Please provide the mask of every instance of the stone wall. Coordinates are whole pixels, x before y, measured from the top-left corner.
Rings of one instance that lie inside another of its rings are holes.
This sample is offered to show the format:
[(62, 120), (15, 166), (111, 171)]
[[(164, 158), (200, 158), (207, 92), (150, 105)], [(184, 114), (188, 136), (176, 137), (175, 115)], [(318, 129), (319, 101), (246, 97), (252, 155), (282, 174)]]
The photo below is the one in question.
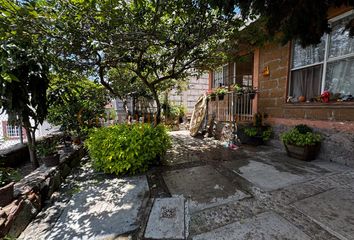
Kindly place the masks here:
[[(354, 148), (354, 132), (350, 131), (346, 131), (339, 129), (335, 127), (331, 128), (323, 128), (313, 127), (314, 132), (320, 132), (323, 138), (321, 145), (321, 149), (318, 158), (323, 160), (336, 162), (350, 167), (354, 167), (354, 154), (353, 156)], [(282, 124), (271, 124), (274, 132), (274, 138), (269, 143), (275, 147), (285, 149), (282, 142), (280, 140), (280, 134), (291, 129), (294, 125)], [(307, 121), (306, 123), (311, 126)]]
[(37, 214), (41, 210), (45, 200), (50, 198), (53, 192), (57, 190), (63, 181), (69, 174), (74, 167), (78, 166), (85, 153), (83, 147), (79, 147), (70, 153), (61, 155), (60, 163), (58, 166), (49, 168), (44, 165), (41, 166), (18, 182), (14, 185), (14, 200), (6, 206), (0, 209), (0, 238), (1, 238), (7, 235), (13, 237), (19, 236), (20, 234)]

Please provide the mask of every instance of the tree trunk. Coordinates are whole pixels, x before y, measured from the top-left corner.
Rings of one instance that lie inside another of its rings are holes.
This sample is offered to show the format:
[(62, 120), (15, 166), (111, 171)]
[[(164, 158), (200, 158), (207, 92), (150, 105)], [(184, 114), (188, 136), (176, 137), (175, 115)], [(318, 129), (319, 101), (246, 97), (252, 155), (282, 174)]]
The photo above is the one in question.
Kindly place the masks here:
[(129, 122), (130, 122), (131, 116), (130, 118), (131, 114), (127, 105), (127, 100), (126, 98), (122, 98), (123, 106), (124, 111), (125, 109), (126, 115), (126, 121)]
[(151, 88), (153, 95), (154, 99), (156, 103), (156, 107), (157, 107), (155, 119), (154, 124), (154, 126), (157, 126), (161, 121), (161, 103), (160, 103), (158, 95), (156, 90), (154, 89), (153, 91)]
[(27, 126), (25, 127), (27, 138), (27, 142), (30, 158), (30, 160), (32, 164), (33, 168), (35, 168), (39, 167), (39, 163), (36, 155), (35, 142), (35, 132), (30, 130), (31, 129)]

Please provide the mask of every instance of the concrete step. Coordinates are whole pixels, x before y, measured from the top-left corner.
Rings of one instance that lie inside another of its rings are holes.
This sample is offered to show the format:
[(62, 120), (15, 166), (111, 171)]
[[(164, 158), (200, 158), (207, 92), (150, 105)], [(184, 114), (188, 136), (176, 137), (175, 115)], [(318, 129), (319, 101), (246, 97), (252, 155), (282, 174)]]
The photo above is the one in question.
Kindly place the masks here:
[(185, 202), (184, 198), (180, 197), (175, 197), (171, 198), (156, 198), (151, 211), (145, 232), (144, 238), (148, 239), (185, 239), (187, 233), (186, 229), (185, 210)]

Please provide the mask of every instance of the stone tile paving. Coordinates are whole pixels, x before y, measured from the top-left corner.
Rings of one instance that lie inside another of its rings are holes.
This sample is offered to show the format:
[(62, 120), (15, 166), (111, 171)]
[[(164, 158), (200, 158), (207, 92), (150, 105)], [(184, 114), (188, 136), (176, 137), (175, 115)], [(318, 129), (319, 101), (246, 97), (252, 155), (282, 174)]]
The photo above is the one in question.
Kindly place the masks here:
[(122, 178), (117, 178), (93, 171), (88, 162), (67, 180), (67, 185), (62, 186), (58, 199), (56, 199), (54, 204), (50, 205), (40, 213), (21, 235), (18, 239), (114, 239), (121, 235), (137, 230), (140, 226), (140, 212), (145, 205), (148, 195), (149, 190), (146, 177), (142, 176)]
[(186, 235), (185, 222), (185, 199), (183, 198), (173, 197), (175, 198), (160, 198), (156, 199), (152, 208), (146, 228), (145, 233), (145, 238), (152, 239), (185, 239)]
[[(322, 160), (317, 160), (309, 163), (290, 158), (281, 150), (267, 146), (251, 147), (243, 146), (234, 150), (223, 147), (218, 141), (209, 138), (204, 140), (190, 137), (187, 131), (172, 132), (174, 144), (163, 160), (163, 166), (157, 166), (147, 174), (152, 199), (148, 200), (148, 207), (141, 211), (148, 188), (145, 176), (119, 179), (95, 173), (86, 165), (72, 176), (62, 194), (58, 195), (56, 203), (49, 206), (26, 230), (20, 237), (28, 239), (55, 239), (60, 237), (66, 239), (96, 239), (102, 237), (112, 239), (124, 232), (135, 231), (134, 235), (127, 233), (130, 239), (158, 239), (183, 239), (183, 234), (188, 239), (315, 239), (323, 240), (354, 239), (353, 221), (354, 217), (354, 169)], [(185, 228), (180, 225), (183, 211)], [(176, 212), (169, 212), (170, 206), (176, 206)], [(181, 202), (168, 203), (176, 198)], [(150, 212), (152, 206), (150, 218), (146, 217)], [(167, 210), (167, 214), (161, 214)]]
[[(191, 209), (189, 219), (189, 239), (196, 239), (354, 239), (353, 227), (354, 212), (349, 210), (354, 208), (353, 196), (352, 192), (354, 188), (354, 173), (353, 169), (327, 161), (319, 160), (309, 163), (290, 158), (281, 150), (266, 146), (252, 147), (243, 146), (235, 151), (223, 147), (217, 141), (210, 139), (201, 140), (189, 137), (187, 132), (177, 132), (172, 135), (174, 139), (174, 149), (178, 149), (178, 154), (173, 155), (173, 149), (165, 160), (166, 165), (173, 166), (178, 170), (167, 169), (162, 174), (170, 193), (185, 196)], [(216, 186), (221, 186), (225, 185), (245, 194), (245, 197), (224, 201), (232, 195), (232, 191), (225, 191), (221, 194), (212, 189)], [(203, 203), (206, 207), (193, 211), (195, 203)], [(218, 199), (211, 206), (212, 199)]]

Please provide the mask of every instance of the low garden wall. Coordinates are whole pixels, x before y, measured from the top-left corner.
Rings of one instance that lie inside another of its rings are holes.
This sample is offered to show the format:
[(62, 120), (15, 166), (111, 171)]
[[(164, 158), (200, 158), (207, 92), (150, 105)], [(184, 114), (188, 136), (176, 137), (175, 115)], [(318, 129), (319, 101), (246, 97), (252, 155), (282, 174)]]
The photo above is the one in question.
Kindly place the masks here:
[[(291, 123), (282, 123), (271, 121), (267, 121), (268, 124), (272, 126), (273, 136), (267, 144), (277, 148), (283, 149), (285, 154), (285, 149), (283, 144), (280, 139), (280, 134), (289, 130), (297, 124), (303, 123), (309, 125), (316, 132), (318, 132), (322, 135), (323, 139), (320, 152), (317, 158), (322, 159), (328, 161), (336, 162), (350, 167), (354, 167), (354, 131), (351, 125), (345, 123), (341, 124), (345, 127), (340, 128), (336, 126), (332, 127), (321, 127), (321, 125), (312, 125), (311, 122), (306, 122), (302, 119), (301, 122)], [(224, 141), (232, 140), (232, 126), (227, 122), (217, 122), (214, 127), (213, 134), (214, 137), (219, 140)]]
[(14, 185), (14, 200), (6, 206), (0, 209), (0, 238), (8, 235), (12, 237), (18, 237), (21, 233), (42, 208), (46, 199), (50, 198), (54, 191), (56, 191), (64, 180), (70, 173), (73, 168), (79, 165), (80, 161), (85, 154), (84, 147), (76, 147), (72, 152), (61, 155), (60, 164), (57, 166), (49, 168), (44, 165), (42, 165)]
[[(339, 163), (350, 167), (354, 167), (354, 154), (353, 156), (354, 148), (354, 133), (349, 131), (343, 131), (333, 128), (319, 128), (313, 127), (314, 132), (318, 132), (322, 135), (323, 139), (321, 145), (321, 149), (318, 158), (325, 160)], [(294, 127), (284, 124), (275, 124), (272, 125), (274, 136), (269, 144), (275, 147), (284, 149), (285, 150), (283, 144), (280, 139), (280, 135), (281, 133), (289, 130)]]

